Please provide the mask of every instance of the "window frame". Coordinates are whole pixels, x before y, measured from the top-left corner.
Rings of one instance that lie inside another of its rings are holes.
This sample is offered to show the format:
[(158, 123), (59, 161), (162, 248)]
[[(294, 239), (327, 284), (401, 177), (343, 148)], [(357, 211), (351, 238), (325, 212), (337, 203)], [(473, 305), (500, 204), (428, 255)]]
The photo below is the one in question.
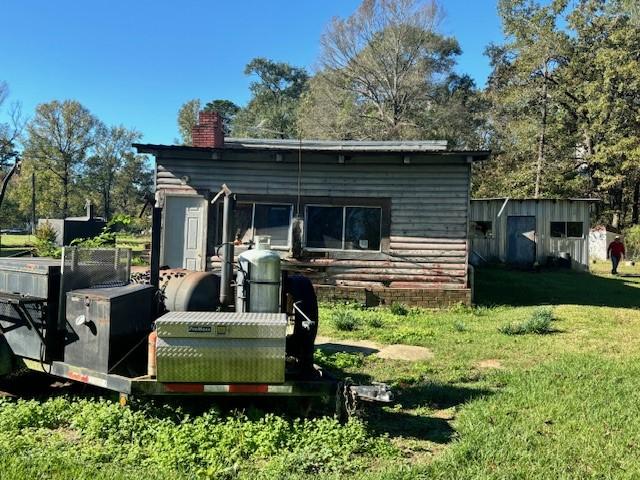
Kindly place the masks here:
[[(585, 238), (584, 227), (584, 221), (571, 221), (553, 220), (549, 222), (549, 237), (553, 239), (568, 239), (579, 240)], [(569, 224), (572, 223), (581, 224), (581, 236), (569, 236)], [(553, 230), (551, 225), (555, 223), (564, 224), (564, 234), (560, 236), (556, 236), (552, 234)]]
[[(288, 250), (291, 248), (292, 240), (292, 226), (294, 215), (294, 204), (285, 202), (275, 201), (270, 201), (266, 200), (262, 201), (248, 199), (246, 200), (238, 200), (237, 205), (251, 205), (251, 223), (250, 227), (251, 233), (251, 241), (254, 241), (256, 234), (255, 221), (256, 205), (281, 206), (289, 207), (289, 221), (287, 233), (287, 245), (271, 245), (272, 250)], [(220, 238), (223, 234), (218, 226), (219, 234), (218, 232), (216, 243), (221, 243)], [(222, 206), (221, 204), (218, 210), (218, 215), (222, 218)], [(221, 220), (217, 222), (219, 226)]]
[[(383, 242), (384, 238), (383, 231), (383, 216), (384, 210), (382, 206), (370, 205), (348, 204), (341, 204), (313, 203), (309, 202), (304, 204), (304, 220), (303, 243), (304, 249), (310, 252), (360, 252), (381, 253), (383, 249)], [(342, 225), (341, 248), (313, 247), (307, 246), (308, 216), (308, 207), (333, 208), (337, 207), (342, 209)], [(380, 212), (379, 227), (379, 245), (378, 249), (345, 249), (346, 229), (346, 208), (376, 209)]]

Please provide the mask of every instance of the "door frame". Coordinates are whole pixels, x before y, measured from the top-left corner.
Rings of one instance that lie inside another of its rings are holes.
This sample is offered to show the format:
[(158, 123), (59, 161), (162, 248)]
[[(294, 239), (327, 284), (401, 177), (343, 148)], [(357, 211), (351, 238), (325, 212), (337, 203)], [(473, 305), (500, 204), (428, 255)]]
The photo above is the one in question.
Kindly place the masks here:
[(505, 263), (512, 265), (519, 265), (519, 262), (513, 263), (511, 262), (509, 256), (509, 246), (510, 242), (509, 227), (509, 219), (513, 217), (520, 218), (527, 217), (533, 219), (534, 229), (533, 228), (534, 236), (532, 241), (533, 245), (533, 257), (531, 265), (533, 266), (538, 260), (538, 219), (536, 215), (526, 214), (520, 215), (507, 215), (505, 225)]
[[(166, 229), (167, 201), (170, 197), (181, 198), (186, 198), (200, 199), (203, 205), (202, 214), (202, 240), (200, 265), (198, 271), (206, 271), (207, 267), (208, 217), (209, 200), (207, 195), (188, 192), (161, 192), (162, 200), (162, 223), (160, 249), (160, 255), (161, 265), (164, 263), (166, 238)], [(183, 249), (183, 262), (184, 260), (184, 247)]]

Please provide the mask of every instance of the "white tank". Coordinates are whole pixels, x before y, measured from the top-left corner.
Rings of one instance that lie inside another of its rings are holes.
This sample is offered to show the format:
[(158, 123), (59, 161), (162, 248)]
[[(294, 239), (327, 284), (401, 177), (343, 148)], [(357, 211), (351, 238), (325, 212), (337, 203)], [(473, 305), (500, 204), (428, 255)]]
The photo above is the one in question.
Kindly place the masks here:
[(257, 236), (254, 248), (238, 255), (238, 267), (236, 297), (236, 312), (279, 313), (280, 306), (281, 260), (279, 254), (271, 249), (270, 236)]

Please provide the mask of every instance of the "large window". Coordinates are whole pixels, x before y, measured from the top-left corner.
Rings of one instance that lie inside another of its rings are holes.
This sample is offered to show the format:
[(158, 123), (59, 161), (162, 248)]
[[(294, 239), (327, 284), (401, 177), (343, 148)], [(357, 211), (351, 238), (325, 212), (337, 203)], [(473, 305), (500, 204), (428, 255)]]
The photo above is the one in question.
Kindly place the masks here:
[(583, 222), (562, 222), (550, 222), (550, 233), (551, 237), (556, 238), (583, 238)]
[[(292, 205), (288, 204), (250, 203), (239, 202), (236, 206), (234, 219), (235, 225), (234, 239), (244, 243), (254, 240), (255, 236), (269, 235), (271, 238), (271, 246), (288, 248), (289, 244), (290, 229), (292, 214)], [(219, 207), (218, 214), (218, 243), (222, 242), (222, 206)]]
[(369, 250), (380, 251), (381, 237), (381, 208), (377, 207), (324, 206), (308, 205), (306, 209), (305, 223), (306, 227), (305, 243), (307, 248), (326, 249)]

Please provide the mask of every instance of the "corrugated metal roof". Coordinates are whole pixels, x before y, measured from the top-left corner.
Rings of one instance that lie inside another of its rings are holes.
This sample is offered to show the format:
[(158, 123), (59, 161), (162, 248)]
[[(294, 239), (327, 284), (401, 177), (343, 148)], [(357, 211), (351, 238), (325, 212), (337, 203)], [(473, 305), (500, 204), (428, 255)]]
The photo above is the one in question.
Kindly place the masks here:
[(523, 198), (503, 197), (491, 197), (489, 198), (472, 198), (471, 201), (503, 201), (508, 199), (510, 201), (549, 201), (553, 202), (564, 201), (587, 202), (600, 202), (603, 200), (596, 198), (541, 198), (527, 197)]
[[(487, 150), (447, 150), (447, 140), (409, 141), (339, 141), (317, 140), (271, 139), (236, 138), (226, 138), (222, 150), (238, 150), (305, 151), (343, 153), (384, 153), (388, 152), (405, 153), (430, 153), (444, 155), (451, 154), (472, 156), (474, 160), (483, 160), (488, 158), (491, 152)], [(175, 150), (212, 151), (212, 148), (194, 147), (179, 145), (137, 144), (132, 144), (140, 153), (151, 153), (162, 150)]]

